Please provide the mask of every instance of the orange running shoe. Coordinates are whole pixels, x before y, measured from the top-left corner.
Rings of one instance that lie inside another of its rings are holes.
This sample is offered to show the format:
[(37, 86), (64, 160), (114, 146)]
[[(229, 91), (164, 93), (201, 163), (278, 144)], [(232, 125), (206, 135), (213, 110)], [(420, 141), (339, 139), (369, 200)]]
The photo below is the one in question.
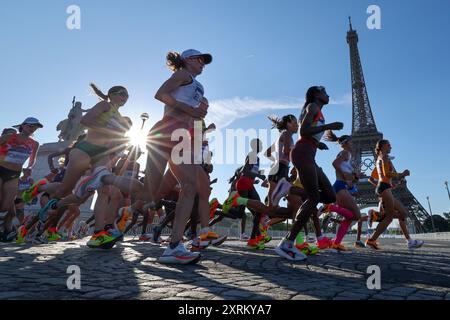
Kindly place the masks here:
[(367, 239), (365, 244), (367, 245), (365, 246), (370, 246), (372, 248), (376, 250), (381, 250), (381, 249), (378, 242), (374, 240), (370, 239)]
[(210, 219), (213, 219), (215, 215), (215, 213), (219, 206), (219, 201), (215, 198), (214, 198), (209, 202), (210, 212)]
[(333, 242), (334, 243), (332, 243), (330, 248), (338, 251), (347, 251), (350, 249), (347, 249), (344, 245), (340, 244), (337, 244)]

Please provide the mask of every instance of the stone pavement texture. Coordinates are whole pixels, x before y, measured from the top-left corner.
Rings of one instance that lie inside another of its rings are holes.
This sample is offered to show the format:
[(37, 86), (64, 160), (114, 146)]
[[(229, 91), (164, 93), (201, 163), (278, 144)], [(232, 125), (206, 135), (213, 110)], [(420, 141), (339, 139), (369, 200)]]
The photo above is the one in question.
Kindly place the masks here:
[[(278, 242), (273, 240), (265, 251), (253, 251), (246, 248), (245, 243), (237, 241), (228, 241), (218, 248), (207, 248), (200, 263), (191, 266), (165, 265), (156, 262), (165, 248), (149, 243), (135, 242), (128, 238), (111, 250), (95, 250), (85, 247), (86, 239), (78, 241), (37, 245), (0, 244), (0, 299), (120, 299), (233, 300), (301, 300), (334, 299), (445, 300), (450, 300), (450, 242), (439, 241), (429, 242), (422, 248), (412, 252), (406, 249), (405, 241), (381, 239), (383, 251), (352, 248), (352, 252), (338, 253), (325, 250), (303, 262), (292, 263), (277, 256), (273, 249)], [(81, 289), (68, 290), (66, 282), (69, 276), (66, 269), (71, 265), (79, 265), (81, 272)], [(378, 265), (381, 270), (381, 290), (371, 290), (367, 289), (367, 280), (370, 276), (366, 269), (371, 265)], [(353, 243), (346, 243), (350, 248)]]

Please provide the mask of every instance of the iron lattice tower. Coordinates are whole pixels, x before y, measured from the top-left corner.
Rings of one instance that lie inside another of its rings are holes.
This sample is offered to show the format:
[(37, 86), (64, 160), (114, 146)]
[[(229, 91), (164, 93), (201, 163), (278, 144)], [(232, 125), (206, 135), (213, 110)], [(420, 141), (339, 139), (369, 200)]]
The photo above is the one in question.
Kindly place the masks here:
[[(360, 208), (365, 208), (373, 206), (378, 206), (378, 197), (376, 196), (374, 187), (367, 181), (375, 165), (375, 146), (378, 140), (383, 139), (383, 134), (378, 131), (373, 115), (365, 83), (361, 61), (358, 48), (358, 36), (356, 30), (353, 30), (350, 18), (350, 29), (347, 33), (347, 40), (350, 50), (351, 79), (352, 85), (352, 131), (353, 151), (352, 156), (354, 168), (364, 174), (364, 176), (357, 185), (359, 193), (356, 199)], [(428, 213), (409, 190), (405, 184), (393, 190), (395, 196), (407, 209), (409, 213), (410, 230), (417, 232), (424, 232), (424, 221), (430, 216)]]

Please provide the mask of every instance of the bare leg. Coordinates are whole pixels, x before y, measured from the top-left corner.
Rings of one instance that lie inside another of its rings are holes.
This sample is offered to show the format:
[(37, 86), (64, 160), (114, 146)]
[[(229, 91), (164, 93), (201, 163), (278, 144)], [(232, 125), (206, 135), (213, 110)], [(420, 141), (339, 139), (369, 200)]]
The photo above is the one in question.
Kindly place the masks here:
[(378, 225), (374, 233), (371, 238), (371, 240), (375, 240), (376, 241), (381, 234), (385, 231), (392, 221), (393, 220), (394, 212), (394, 199), (392, 194), (391, 189), (386, 189), (388, 190), (383, 191), (382, 195), (381, 195), (385, 210), (384, 209), (385, 214), (385, 218)]
[(181, 189), (175, 212), (175, 217), (173, 225), (171, 240), (171, 245), (179, 243), (182, 239), (186, 223), (190, 216), (193, 206), (195, 197), (198, 189), (197, 180), (196, 165), (186, 164), (175, 165), (174, 163), (170, 162), (169, 163), (170, 168), (176, 178), (180, 182)]

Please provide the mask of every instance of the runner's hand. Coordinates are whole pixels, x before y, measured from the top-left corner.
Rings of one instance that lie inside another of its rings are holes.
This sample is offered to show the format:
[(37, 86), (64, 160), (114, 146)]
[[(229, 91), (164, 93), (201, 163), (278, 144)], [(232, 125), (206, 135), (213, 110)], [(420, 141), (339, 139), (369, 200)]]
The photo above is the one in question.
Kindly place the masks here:
[(331, 123), (327, 125), (326, 124), (327, 129), (332, 130), (342, 130), (344, 126), (345, 125), (341, 122), (335, 122)]

